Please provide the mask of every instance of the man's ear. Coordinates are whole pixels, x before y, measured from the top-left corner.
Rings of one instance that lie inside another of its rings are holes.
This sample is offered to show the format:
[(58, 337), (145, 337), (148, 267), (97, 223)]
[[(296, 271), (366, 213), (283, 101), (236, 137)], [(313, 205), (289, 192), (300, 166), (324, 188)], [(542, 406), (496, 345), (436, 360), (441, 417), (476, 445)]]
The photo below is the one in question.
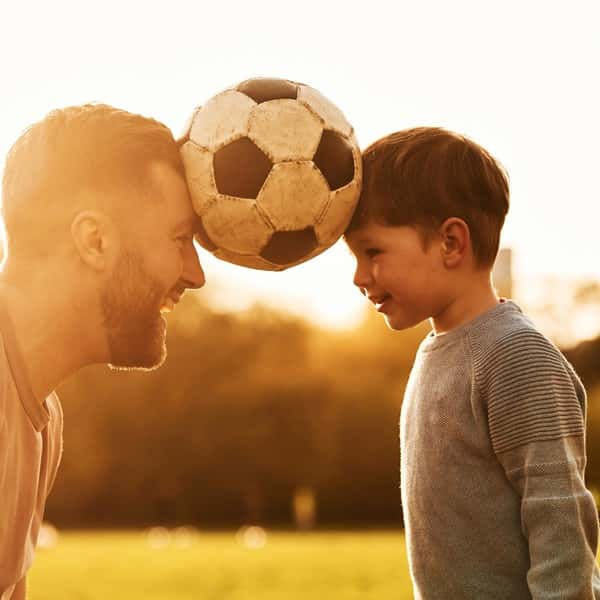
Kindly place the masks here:
[(103, 213), (98, 211), (87, 210), (79, 213), (75, 216), (71, 224), (71, 233), (75, 246), (82, 261), (95, 270), (100, 271), (105, 270), (110, 262), (115, 250), (118, 241), (116, 235), (115, 227), (111, 219)]
[(442, 258), (446, 267), (451, 268), (459, 266), (468, 252), (471, 245), (470, 232), (469, 228), (465, 221), (456, 217), (452, 217), (445, 220), (440, 227), (439, 231), (442, 242), (441, 248)]

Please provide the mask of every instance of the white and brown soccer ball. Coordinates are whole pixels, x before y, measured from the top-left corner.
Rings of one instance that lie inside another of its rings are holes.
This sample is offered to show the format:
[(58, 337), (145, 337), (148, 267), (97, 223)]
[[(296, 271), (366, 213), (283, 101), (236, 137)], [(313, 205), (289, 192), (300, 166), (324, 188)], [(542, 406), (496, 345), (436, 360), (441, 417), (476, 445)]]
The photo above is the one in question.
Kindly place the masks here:
[(196, 238), (200, 244), (219, 258), (246, 267), (269, 270), (282, 270), (305, 261), (321, 253), (339, 239), (349, 222), (359, 197), (362, 172), (360, 152), (352, 127), (339, 109), (316, 90), (306, 85), (282, 79), (255, 78), (247, 80), (215, 96), (194, 111), (182, 140), (181, 151), (193, 205), (202, 222)]

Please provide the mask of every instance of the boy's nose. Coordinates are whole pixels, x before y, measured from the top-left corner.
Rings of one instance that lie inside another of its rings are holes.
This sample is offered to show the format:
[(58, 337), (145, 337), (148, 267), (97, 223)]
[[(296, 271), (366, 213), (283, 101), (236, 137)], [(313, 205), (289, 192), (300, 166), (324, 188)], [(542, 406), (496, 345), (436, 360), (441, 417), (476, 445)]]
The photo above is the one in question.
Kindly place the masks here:
[(364, 295), (364, 290), (369, 284), (372, 280), (372, 278), (369, 270), (357, 264), (353, 280), (354, 285), (358, 287)]

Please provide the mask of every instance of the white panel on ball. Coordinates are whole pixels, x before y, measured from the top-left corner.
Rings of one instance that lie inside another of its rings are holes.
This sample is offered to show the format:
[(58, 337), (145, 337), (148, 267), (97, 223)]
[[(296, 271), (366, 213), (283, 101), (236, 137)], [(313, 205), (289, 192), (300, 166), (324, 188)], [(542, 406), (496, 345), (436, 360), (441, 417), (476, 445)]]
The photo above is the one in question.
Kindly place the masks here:
[(298, 94), (298, 101), (307, 105), (313, 109), (324, 121), (324, 128), (336, 131), (346, 137), (350, 136), (352, 132), (352, 127), (345, 117), (341, 110), (316, 90), (308, 86), (300, 86)]
[(180, 149), (193, 206), (197, 214), (202, 216), (206, 210), (215, 200), (217, 193), (212, 164), (213, 162), (213, 154), (209, 151), (201, 148), (189, 140)]
[(234, 90), (228, 90), (216, 96), (207, 102), (200, 110), (195, 113), (193, 124), (190, 131), (190, 140), (213, 151), (229, 141), (247, 134), (249, 116), (256, 103), (246, 95)]
[(275, 164), (265, 182), (257, 200), (260, 209), (265, 212), (277, 231), (293, 231), (312, 226), (322, 212), (329, 198), (330, 191), (327, 182), (321, 173), (311, 161), (305, 162), (286, 162)]
[(330, 201), (320, 221), (314, 227), (317, 239), (320, 246), (333, 244), (344, 232), (350, 222), (356, 203), (356, 198), (359, 191), (359, 185), (355, 180), (348, 185), (331, 193)]
[(292, 160), (311, 160), (319, 144), (322, 128), (320, 120), (304, 106), (295, 100), (285, 99), (279, 99), (260, 104), (251, 112), (248, 129), (249, 136), (273, 162)]
[(202, 107), (196, 107), (185, 123), (181, 135), (178, 137), (188, 139), (195, 117), (197, 113)]
[(220, 248), (244, 254), (254, 253), (258, 254), (269, 240), (273, 232), (271, 228), (259, 212), (254, 200), (230, 197), (219, 195), (216, 202), (206, 210), (202, 218), (202, 223), (210, 239)]

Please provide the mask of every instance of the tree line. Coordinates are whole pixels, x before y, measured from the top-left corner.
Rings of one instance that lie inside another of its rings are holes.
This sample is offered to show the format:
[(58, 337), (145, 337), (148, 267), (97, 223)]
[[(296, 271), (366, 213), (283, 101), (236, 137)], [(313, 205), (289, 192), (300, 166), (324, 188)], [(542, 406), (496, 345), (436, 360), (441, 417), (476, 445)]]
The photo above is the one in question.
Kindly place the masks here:
[[(169, 318), (168, 357), (162, 368), (148, 373), (111, 371), (105, 366), (88, 367), (66, 381), (58, 390), (65, 416), (63, 461), (47, 507), (46, 517), (60, 527), (143, 526), (153, 524), (193, 524), (200, 527), (234, 526), (245, 523), (291, 526), (293, 493), (300, 488), (314, 490), (318, 525), (401, 524), (399, 484), (399, 415), (404, 389), (417, 347), (429, 328), (425, 325), (403, 332), (390, 333), (377, 315), (370, 313), (356, 330), (339, 332), (322, 330), (301, 320), (260, 307), (238, 313), (221, 313), (191, 293)], [(591, 451), (588, 471), (600, 487), (600, 449)], [(600, 433), (600, 405), (588, 424)], [(595, 441), (591, 431), (587, 443)]]

